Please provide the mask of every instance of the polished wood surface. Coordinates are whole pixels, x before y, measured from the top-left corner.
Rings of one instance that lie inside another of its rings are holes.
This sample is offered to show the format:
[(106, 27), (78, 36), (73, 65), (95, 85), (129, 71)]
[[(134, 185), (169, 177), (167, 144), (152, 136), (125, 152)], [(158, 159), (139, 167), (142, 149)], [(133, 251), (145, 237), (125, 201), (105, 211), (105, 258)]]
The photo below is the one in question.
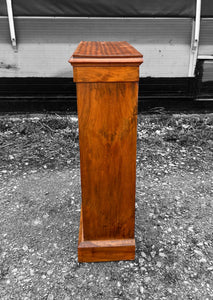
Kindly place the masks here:
[(137, 82), (129, 83), (86, 83), (77, 85), (80, 154), (81, 168), (82, 201), (83, 215), (83, 220), (86, 225), (84, 231), (85, 240), (117, 239), (134, 238), (135, 189), (136, 155), (136, 136), (137, 114), (137, 100), (138, 86)]
[(82, 209), (79, 236), (78, 257), (80, 261), (100, 261), (134, 259), (135, 253), (134, 227), (135, 221), (135, 203), (136, 157), (137, 113), (139, 65), (142, 61), (142, 55), (126, 42), (82, 42), (74, 53), (70, 61), (74, 68), (74, 80), (77, 84), (77, 93), (79, 128), (80, 160), (81, 168)]
[(132, 65), (138, 66), (143, 62), (143, 58), (140, 57), (136, 58), (99, 58), (101, 59), (95, 58), (76, 58), (70, 57), (72, 58), (68, 61), (75, 67), (76, 66), (90, 66), (95, 67), (102, 66), (107, 67), (114, 66), (112, 67), (119, 66), (117, 67), (126, 66), (134, 66)]
[(139, 80), (139, 71), (138, 67), (129, 67), (131, 66), (125, 67), (109, 67), (103, 68), (103, 66), (101, 67), (90, 67), (86, 66), (88, 67), (74, 67), (74, 81), (77, 82), (115, 82), (132, 81), (134, 82)]
[(128, 43), (124, 41), (107, 42), (95, 41), (81, 41), (76, 50), (73, 54), (73, 57), (77, 58), (81, 57), (86, 58), (90, 57), (93, 58), (124, 58), (143, 57), (141, 53), (139, 52), (133, 47)]
[(72, 56), (69, 61), (74, 67), (77, 66), (87, 65), (88, 66), (113, 66), (134, 66), (132, 65), (139, 66), (143, 61), (143, 56), (134, 48), (126, 42), (81, 42)]
[(81, 211), (80, 226), (79, 231), (78, 254), (78, 261), (81, 262), (107, 261), (130, 260), (134, 260), (135, 256), (135, 239), (129, 239), (97, 240), (92, 240), (86, 241), (84, 238), (83, 217), (82, 210)]

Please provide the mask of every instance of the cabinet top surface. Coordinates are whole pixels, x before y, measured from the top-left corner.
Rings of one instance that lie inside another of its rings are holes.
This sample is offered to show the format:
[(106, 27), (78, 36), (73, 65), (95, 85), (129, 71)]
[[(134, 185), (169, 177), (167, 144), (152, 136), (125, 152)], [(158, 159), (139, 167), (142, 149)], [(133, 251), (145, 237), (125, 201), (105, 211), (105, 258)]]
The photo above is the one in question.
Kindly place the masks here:
[(93, 41), (81, 41), (74, 53), (73, 54), (73, 58), (139, 58), (143, 57), (141, 53), (139, 52), (132, 46), (128, 43), (124, 41), (109, 42)]

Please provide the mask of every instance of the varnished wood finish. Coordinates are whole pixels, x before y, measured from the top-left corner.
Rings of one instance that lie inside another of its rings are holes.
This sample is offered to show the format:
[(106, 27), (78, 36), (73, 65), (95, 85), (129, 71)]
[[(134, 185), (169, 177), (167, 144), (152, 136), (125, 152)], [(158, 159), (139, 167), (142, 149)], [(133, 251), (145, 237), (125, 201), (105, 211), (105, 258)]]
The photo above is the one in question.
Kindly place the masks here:
[(112, 240), (96, 240), (84, 241), (83, 215), (81, 209), (80, 226), (79, 231), (78, 254), (78, 261), (81, 262), (107, 261), (128, 260), (134, 260), (135, 256), (135, 239), (124, 239), (118, 240), (120, 239)]
[(79, 128), (79, 136), (81, 168), (82, 199), (83, 215), (83, 219), (86, 225), (84, 229), (84, 234), (85, 240), (123, 238), (134, 238), (135, 187), (136, 143), (137, 107), (138, 82), (130, 83), (77, 83), (77, 89)]
[(73, 66), (93, 66), (91, 67), (98, 66), (128, 66), (134, 66), (132, 65), (139, 66), (143, 61), (143, 56), (134, 48), (126, 42), (81, 42), (72, 56), (69, 61)]
[(115, 66), (119, 67), (124, 66), (134, 66), (132, 65), (138, 66), (143, 62), (143, 58), (111, 58), (107, 59), (105, 58), (101, 59), (95, 58), (76, 58), (70, 57), (72, 58), (68, 61), (74, 66), (93, 66), (91, 67), (102, 66), (107, 67), (112, 66), (116, 67)]
[[(80, 159), (81, 167), (82, 209), (79, 237), (78, 256), (80, 261), (100, 261), (134, 259), (135, 247), (134, 233), (135, 213), (135, 190), (136, 156), (137, 107), (138, 93), (138, 64), (142, 62), (142, 55), (125, 42), (82, 42), (74, 54), (70, 62), (74, 67), (74, 79), (77, 84), (77, 91), (79, 126)], [(99, 64), (91, 63), (94, 59), (99, 61)], [(119, 60), (121, 64), (120, 68), (116, 67)], [(137, 60), (132, 63), (132, 59)]]
[(91, 58), (124, 58), (143, 57), (141, 53), (139, 52), (133, 47), (128, 43), (124, 41), (116, 42), (104, 42), (98, 41), (100, 42), (88, 41), (81, 41), (73, 55), (73, 57), (77, 58), (81, 57), (86, 58), (90, 57)]
[(119, 82), (127, 81), (131, 82), (131, 81), (135, 82), (139, 80), (139, 71), (138, 67), (129, 67), (131, 66), (125, 67), (109, 67), (103, 68), (103, 66), (101, 67), (74, 67), (74, 78), (75, 82)]

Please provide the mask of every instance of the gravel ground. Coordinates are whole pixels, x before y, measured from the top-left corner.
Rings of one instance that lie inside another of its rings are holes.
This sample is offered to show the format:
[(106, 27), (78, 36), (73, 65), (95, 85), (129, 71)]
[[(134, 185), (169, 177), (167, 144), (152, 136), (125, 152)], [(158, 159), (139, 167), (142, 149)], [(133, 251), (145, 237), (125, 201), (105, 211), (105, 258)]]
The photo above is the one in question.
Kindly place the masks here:
[(77, 263), (77, 246), (81, 196), (80, 185), (78, 135), (77, 117), (56, 115), (2, 116), (0, 122), (0, 299), (45, 299), (49, 300), (94, 299), (213, 299), (213, 167), (212, 163), (213, 151), (213, 115), (179, 115), (162, 114), (158, 115), (138, 115), (136, 207), (136, 224), (135, 231), (137, 251), (135, 261), (128, 261), (97, 263)]

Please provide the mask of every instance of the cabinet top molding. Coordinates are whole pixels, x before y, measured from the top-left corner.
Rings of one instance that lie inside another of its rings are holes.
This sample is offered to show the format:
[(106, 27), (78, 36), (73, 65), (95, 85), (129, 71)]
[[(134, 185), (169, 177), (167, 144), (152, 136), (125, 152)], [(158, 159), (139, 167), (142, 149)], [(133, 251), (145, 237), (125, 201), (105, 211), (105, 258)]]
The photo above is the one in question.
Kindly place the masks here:
[(83, 64), (117, 64), (121, 63), (121, 64), (125, 63), (129, 64), (140, 65), (143, 61), (143, 55), (135, 49), (135, 48), (125, 41), (108, 42), (94, 41), (82, 41), (80, 43), (69, 61), (73, 66)]

